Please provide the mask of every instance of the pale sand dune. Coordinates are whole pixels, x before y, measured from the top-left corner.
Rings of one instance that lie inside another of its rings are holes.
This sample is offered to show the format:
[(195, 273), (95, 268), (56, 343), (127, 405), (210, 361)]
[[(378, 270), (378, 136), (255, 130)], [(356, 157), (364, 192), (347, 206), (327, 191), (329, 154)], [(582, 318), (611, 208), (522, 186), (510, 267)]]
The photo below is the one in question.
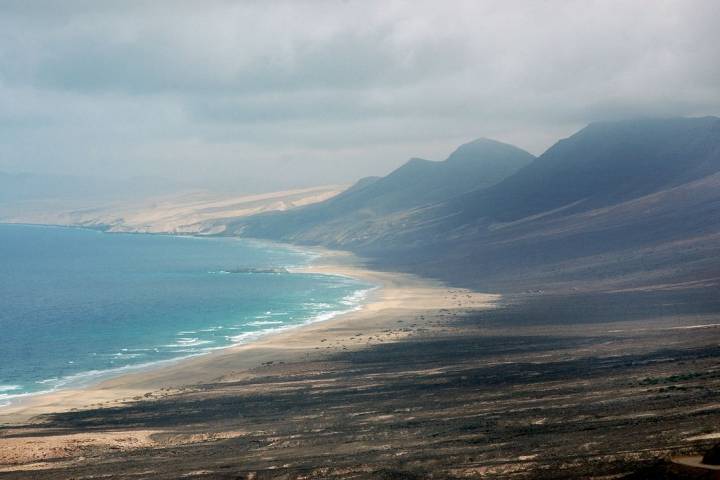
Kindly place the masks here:
[[(457, 289), (450, 290), (441, 283), (406, 274), (373, 271), (363, 268), (357, 259), (346, 252), (325, 252), (316, 265), (302, 270), (306, 272), (343, 275), (359, 279), (381, 287), (372, 291), (367, 303), (360, 310), (325, 321), (309, 324), (290, 330), (270, 335), (247, 344), (227, 348), (202, 356), (179, 361), (171, 365), (123, 375), (83, 389), (67, 390), (36, 396), (23, 402), (0, 409), (0, 424), (24, 421), (41, 414), (110, 405), (134, 400), (158, 398), (189, 389), (198, 384), (243, 378), (254, 375), (250, 370), (268, 362), (289, 362), (302, 359), (321, 348), (331, 345), (347, 350), (367, 347), (370, 337), (387, 342), (396, 341), (424, 327), (423, 313), (446, 308), (456, 310), (460, 308), (479, 309), (494, 307), (500, 299), (499, 295), (479, 293)], [(398, 318), (406, 319), (414, 315), (418, 319), (410, 329), (408, 324), (399, 325)]]
[(281, 211), (326, 200), (343, 190), (344, 186), (328, 186), (244, 196), (235, 196), (229, 197), (203, 193), (165, 199), (148, 207), (145, 202), (141, 207), (134, 209), (121, 206), (115, 214), (120, 219), (113, 219), (107, 215), (112, 231), (125, 231), (155, 233), (212, 233), (222, 230), (224, 220), (272, 211)]
[(2, 218), (3, 221), (14, 223), (35, 223), (68, 225), (94, 227), (102, 227), (112, 232), (199, 234), (198, 233), (222, 233), (226, 220), (272, 211), (281, 211), (322, 201), (336, 195), (345, 189), (345, 185), (333, 185), (249, 195), (231, 195), (202, 191), (187, 192), (152, 198), (143, 198), (131, 201), (118, 202), (92, 209), (77, 209), (65, 208), (61, 205), (47, 205), (37, 213), (26, 213)]

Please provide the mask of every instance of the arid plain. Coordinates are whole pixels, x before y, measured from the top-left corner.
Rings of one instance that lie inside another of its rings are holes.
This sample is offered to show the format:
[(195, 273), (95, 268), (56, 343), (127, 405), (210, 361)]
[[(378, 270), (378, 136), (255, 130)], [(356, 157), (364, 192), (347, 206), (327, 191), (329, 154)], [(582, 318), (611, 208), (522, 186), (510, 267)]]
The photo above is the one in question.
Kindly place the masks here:
[(671, 455), (700, 452), (718, 439), (720, 371), (720, 318), (716, 313), (720, 299), (686, 290), (639, 290), (575, 295), (529, 292), (504, 297), (452, 288), (408, 275), (371, 272), (358, 267), (352, 257), (334, 255), (314, 270), (354, 275), (383, 285), (363, 310), (162, 369), (124, 376), (88, 389), (40, 398), (0, 417), (0, 476), (11, 479), (140, 478), (258, 478), (612, 478), (649, 468), (660, 475), (677, 469), (666, 461)]

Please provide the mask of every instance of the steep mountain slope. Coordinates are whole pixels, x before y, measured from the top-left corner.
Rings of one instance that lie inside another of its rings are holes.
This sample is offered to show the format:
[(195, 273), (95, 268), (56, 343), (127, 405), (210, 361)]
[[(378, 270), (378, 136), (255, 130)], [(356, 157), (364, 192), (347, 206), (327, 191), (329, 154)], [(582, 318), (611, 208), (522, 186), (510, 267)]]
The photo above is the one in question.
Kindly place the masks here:
[(603, 289), (618, 290), (648, 286), (655, 288), (720, 287), (720, 172), (692, 182), (614, 205), (568, 214), (539, 215), (501, 224), (490, 224), (482, 220), (442, 232), (443, 222), (429, 228), (409, 229), (377, 242), (351, 247), (385, 267), (419, 273), (451, 282), (491, 290), (514, 291), (530, 289), (565, 291)]
[[(620, 289), (667, 285), (720, 286), (720, 118), (707, 117), (624, 121), (593, 124), (557, 144), (524, 168), (502, 181), (435, 203), (415, 202), (414, 208), (405, 203), (368, 223), (334, 217), (318, 216), (310, 223), (287, 222), (293, 215), (281, 214), (272, 218), (272, 228), (265, 228), (267, 217), (255, 216), (245, 234), (352, 250), (369, 258), (376, 266), (420, 273), (463, 285), (507, 291), (537, 288), (563, 290), (590, 288)], [(389, 179), (392, 175), (353, 192), (359, 197)], [(409, 164), (413, 171), (425, 167)]]
[(720, 169), (720, 119), (713, 117), (687, 119), (683, 118), (594, 123), (568, 138), (557, 143), (532, 163), (511, 177), (488, 189), (481, 189), (457, 199), (451, 206), (463, 212), (460, 219), (486, 217), (501, 221), (516, 220), (523, 217), (562, 208), (579, 211), (600, 207), (643, 196), (712, 174)]
[(483, 186), (490, 186), (504, 179), (532, 161), (534, 157), (521, 149), (491, 140), (481, 139), (461, 146), (444, 161), (436, 162), (419, 159), (412, 159), (404, 165), (385, 177), (364, 179), (343, 193), (321, 203), (281, 214), (261, 215), (229, 225), (228, 230), (250, 236), (264, 237), (303, 242), (332, 243), (332, 238), (339, 240), (366, 236), (375, 231), (382, 231), (389, 220), (410, 210), (450, 199), (455, 196)]
[(709, 117), (697, 119), (650, 120), (596, 124), (555, 145), (532, 164), (498, 184), (419, 211), (404, 220), (404, 226), (371, 240), (346, 246), (399, 268), (464, 283), (505, 289), (554, 284), (559, 288), (580, 288), (589, 281), (611, 288), (626, 288), (631, 285), (689, 282), (720, 284), (720, 222), (720, 118)]

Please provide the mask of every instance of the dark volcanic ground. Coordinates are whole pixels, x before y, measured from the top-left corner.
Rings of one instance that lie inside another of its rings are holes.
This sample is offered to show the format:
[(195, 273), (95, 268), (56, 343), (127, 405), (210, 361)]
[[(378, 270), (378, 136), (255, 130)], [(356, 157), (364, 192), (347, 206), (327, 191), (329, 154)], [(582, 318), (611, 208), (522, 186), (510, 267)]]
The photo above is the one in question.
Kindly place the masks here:
[(701, 452), (719, 440), (692, 438), (720, 432), (720, 295), (717, 289), (705, 289), (564, 296), (525, 295), (498, 310), (478, 312), (436, 311), (427, 329), (412, 326), (415, 318), (404, 319), (397, 328), (414, 328), (414, 335), (397, 343), (376, 344), (355, 352), (316, 353), (303, 363), (263, 365), (248, 375), (187, 389), (184, 393), (118, 407), (60, 414), (44, 418), (42, 425), (0, 429), (0, 437), (66, 435), (70, 433), (151, 430), (153, 445), (127, 448), (80, 445), (69, 460), (58, 455), (57, 466), (35, 471), (17, 464), (15, 472), (0, 473), (2, 479), (83, 479), (87, 478), (158, 479), (372, 478), (385, 479), (453, 478), (632, 478), (706, 478), (676, 469), (663, 460), (671, 455)]

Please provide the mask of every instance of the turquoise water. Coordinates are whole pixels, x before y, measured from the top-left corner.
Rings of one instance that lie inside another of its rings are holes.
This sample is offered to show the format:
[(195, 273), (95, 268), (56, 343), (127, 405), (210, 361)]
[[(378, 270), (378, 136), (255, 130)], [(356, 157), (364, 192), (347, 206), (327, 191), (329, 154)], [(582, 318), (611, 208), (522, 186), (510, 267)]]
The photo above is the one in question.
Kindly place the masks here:
[(272, 268), (305, 266), (314, 257), (307, 252), (242, 239), (120, 234), (108, 234), (87, 230), (32, 226), (0, 225), (0, 406), (20, 396), (88, 383), (113, 374), (248, 341), (270, 332), (324, 319), (358, 307), (371, 286), (346, 277), (293, 273), (226, 273), (245, 268)]

